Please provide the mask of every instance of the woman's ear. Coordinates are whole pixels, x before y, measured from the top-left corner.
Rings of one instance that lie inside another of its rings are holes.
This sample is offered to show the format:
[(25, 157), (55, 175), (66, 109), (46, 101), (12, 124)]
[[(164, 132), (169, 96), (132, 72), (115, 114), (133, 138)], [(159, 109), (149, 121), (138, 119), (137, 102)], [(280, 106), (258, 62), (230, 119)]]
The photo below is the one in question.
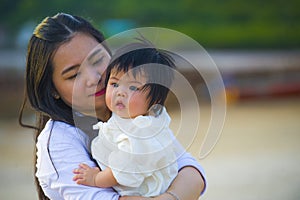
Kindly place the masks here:
[(53, 91), (52, 94), (53, 98), (57, 100), (60, 99), (60, 95), (55, 91)]

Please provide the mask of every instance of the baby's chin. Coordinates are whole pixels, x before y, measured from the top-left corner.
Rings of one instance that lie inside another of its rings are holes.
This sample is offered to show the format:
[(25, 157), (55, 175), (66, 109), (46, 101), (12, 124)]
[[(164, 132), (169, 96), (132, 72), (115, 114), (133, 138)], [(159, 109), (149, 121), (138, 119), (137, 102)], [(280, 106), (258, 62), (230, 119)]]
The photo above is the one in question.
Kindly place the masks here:
[(116, 110), (114, 113), (120, 117), (126, 119), (133, 119), (138, 116), (140, 115), (133, 115), (129, 113), (127, 113), (123, 111), (119, 112), (121, 111)]

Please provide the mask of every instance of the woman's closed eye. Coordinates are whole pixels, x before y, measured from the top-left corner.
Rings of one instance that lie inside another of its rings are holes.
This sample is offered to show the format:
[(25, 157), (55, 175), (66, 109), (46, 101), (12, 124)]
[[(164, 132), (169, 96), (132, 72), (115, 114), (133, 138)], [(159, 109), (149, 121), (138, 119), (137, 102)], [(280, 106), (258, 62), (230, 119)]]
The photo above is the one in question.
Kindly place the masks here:
[(69, 76), (67, 79), (71, 80), (76, 78), (79, 74), (80, 73), (76, 73), (74, 74)]
[(92, 63), (90, 63), (94, 66), (96, 66), (98, 64), (102, 63), (103, 59), (103, 56), (102, 56), (98, 59), (92, 60)]
[(79, 69), (80, 65), (74, 65), (72, 66), (67, 68), (62, 71), (62, 73), (61, 73), (63, 78), (69, 80), (75, 79), (80, 73), (80, 70)]

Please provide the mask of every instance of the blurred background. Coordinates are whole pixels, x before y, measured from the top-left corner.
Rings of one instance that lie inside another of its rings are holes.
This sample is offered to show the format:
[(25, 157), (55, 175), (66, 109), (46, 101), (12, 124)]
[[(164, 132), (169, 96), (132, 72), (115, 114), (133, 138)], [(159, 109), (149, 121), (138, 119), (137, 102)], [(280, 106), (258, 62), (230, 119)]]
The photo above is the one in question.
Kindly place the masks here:
[[(206, 170), (208, 182), (208, 187), (202, 199), (214, 200), (223, 199), (277, 199), (300, 200), (300, 172), (299, 168), (300, 160), (300, 13), (300, 2), (296, 0), (272, 0), (262, 1), (232, 0), (226, 1), (212, 0), (208, 1), (200, 0), (154, 0), (150, 1), (128, 0), (92, 0), (88, 1), (70, 0), (41, 1), (37, 0), (0, 0), (0, 87), (2, 94), (0, 100), (0, 199), (37, 199), (33, 182), (33, 149), (34, 145), (32, 131), (20, 127), (17, 122), (18, 111), (22, 100), (24, 86), (23, 81), (25, 68), (26, 46), (35, 26), (44, 18), (62, 12), (83, 16), (88, 19), (108, 37), (127, 29), (150, 26), (169, 28), (186, 34), (201, 44), (213, 59), (220, 71), (225, 85), (227, 98), (227, 115), (221, 137), (212, 152), (203, 159), (199, 160), (199, 149), (210, 118), (209, 97), (201, 78), (188, 71), (184, 72), (199, 95), (201, 118), (204, 125), (200, 128), (199, 133), (188, 150), (196, 157)], [(171, 115), (175, 122), (180, 116), (176, 110), (171, 110)], [(32, 121), (30, 114), (27, 121)]]

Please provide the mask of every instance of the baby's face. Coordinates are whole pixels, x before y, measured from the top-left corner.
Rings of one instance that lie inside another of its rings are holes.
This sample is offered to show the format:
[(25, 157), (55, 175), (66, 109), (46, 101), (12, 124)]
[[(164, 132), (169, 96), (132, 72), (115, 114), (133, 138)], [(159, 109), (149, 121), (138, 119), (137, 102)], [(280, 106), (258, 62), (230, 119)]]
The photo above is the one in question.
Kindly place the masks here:
[(122, 72), (117, 72), (113, 69), (111, 72), (108, 82), (106, 90), (106, 103), (108, 107), (111, 111), (115, 113), (119, 116), (123, 118), (134, 118), (139, 115), (143, 115), (147, 114), (148, 110), (148, 102), (147, 96), (150, 90), (146, 89), (146, 90), (142, 89), (145, 84), (146, 84), (147, 78), (141, 74), (138, 74), (134, 77), (130, 71), (126, 73)]

